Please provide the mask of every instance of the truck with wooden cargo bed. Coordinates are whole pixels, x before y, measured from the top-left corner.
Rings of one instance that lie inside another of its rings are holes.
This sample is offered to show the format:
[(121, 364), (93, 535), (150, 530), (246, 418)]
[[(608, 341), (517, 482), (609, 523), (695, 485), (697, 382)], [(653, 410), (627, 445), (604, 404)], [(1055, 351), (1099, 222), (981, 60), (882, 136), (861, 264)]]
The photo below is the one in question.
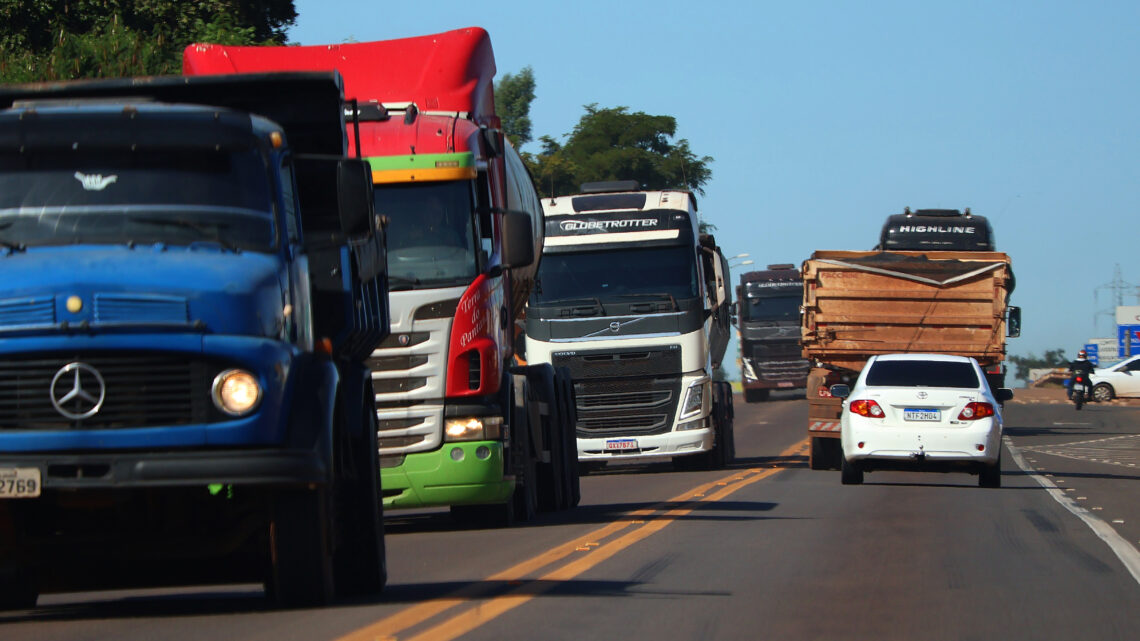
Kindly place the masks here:
[(200, 44), (187, 47), (183, 60), (187, 75), (294, 70), (337, 70), (344, 76), (346, 97), (359, 103), (361, 125), (350, 134), (350, 147), (369, 161), (379, 212), (386, 217), (393, 332), (369, 358), (378, 420), (384, 502), (387, 508), (449, 506), (457, 519), (501, 523), (530, 519), (536, 509), (553, 510), (576, 506), (581, 496), (574, 457), (572, 392), (567, 375), (547, 365), (519, 365), (514, 358), (514, 326), (530, 293), (543, 244), (542, 208), (532, 181), (520, 157), (502, 133), (493, 98), (494, 56), (488, 32), (475, 27), (388, 41), (285, 47), (241, 47)]
[(32, 607), (40, 593), (139, 586), (264, 582), (267, 593), (286, 606), (324, 604), (337, 595), (379, 593), (386, 578), (375, 422), (366, 359), (388, 332), (386, 261), (366, 164), (346, 157), (345, 104), (338, 75), (309, 73), (202, 78), (156, 77), (0, 87), (0, 409), (0, 479), (13, 479), (0, 491), (0, 608)]
[(839, 426), (842, 399), (830, 397), (831, 384), (852, 383), (870, 356), (878, 354), (923, 352), (975, 357), (985, 372), (992, 389), (1004, 388), (1006, 339), (1020, 335), (1021, 309), (1008, 304), (1015, 282), (1009, 256), (993, 249), (993, 232), (986, 218), (955, 210), (909, 210), (889, 218), (883, 228), (878, 248), (871, 251), (816, 251), (802, 265), (803, 290), (801, 337), (803, 355), (814, 364), (807, 378), (808, 429), (811, 469), (839, 469), (842, 457)]

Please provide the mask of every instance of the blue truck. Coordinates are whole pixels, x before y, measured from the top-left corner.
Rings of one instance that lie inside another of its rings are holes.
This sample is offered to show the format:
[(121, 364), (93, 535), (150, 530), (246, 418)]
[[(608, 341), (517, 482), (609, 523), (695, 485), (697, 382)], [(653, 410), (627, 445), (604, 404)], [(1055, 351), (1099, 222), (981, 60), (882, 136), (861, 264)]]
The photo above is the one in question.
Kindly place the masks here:
[(346, 116), (355, 113), (335, 72), (98, 80), (0, 87), (0, 609), (31, 608), (44, 591), (262, 581), (268, 594), (286, 607), (325, 604), (338, 595), (378, 594), (386, 581), (377, 437), (371, 380), (365, 360), (389, 332), (384, 228), (374, 211), (370, 171), (363, 160), (346, 157)]

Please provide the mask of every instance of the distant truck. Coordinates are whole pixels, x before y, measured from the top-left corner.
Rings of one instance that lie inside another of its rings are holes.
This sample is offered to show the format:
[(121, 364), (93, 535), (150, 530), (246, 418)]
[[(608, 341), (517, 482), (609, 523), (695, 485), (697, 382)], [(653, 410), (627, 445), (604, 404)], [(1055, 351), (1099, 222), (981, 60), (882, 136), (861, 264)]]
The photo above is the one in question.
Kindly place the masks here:
[(784, 390), (804, 389), (811, 364), (802, 354), (800, 343), (800, 307), (803, 296), (803, 285), (799, 270), (792, 264), (772, 264), (765, 270), (747, 272), (741, 275), (737, 289), (738, 325), (741, 354), (742, 385), (745, 402), (765, 402), (773, 389)]
[(580, 494), (573, 442), (572, 391), (567, 377), (548, 366), (517, 366), (514, 359), (514, 322), (520, 317), (533, 283), (543, 242), (542, 207), (528, 171), (502, 133), (493, 98), (494, 56), (488, 32), (477, 27), (388, 41), (285, 47), (235, 47), (206, 44), (192, 45), (184, 54), (184, 69), (189, 75), (292, 70), (338, 70), (345, 78), (346, 98), (358, 102), (362, 122), (348, 134), (350, 143), (370, 163), (379, 214), (386, 216), (393, 333), (369, 358), (379, 424), (384, 504), (391, 509), (449, 505), (456, 518), (504, 524), (530, 518), (536, 509), (554, 510), (577, 506)]
[(384, 244), (374, 211), (368, 170), (363, 160), (346, 158), (344, 104), (339, 76), (326, 73), (205, 78), (163, 77), (0, 86), (0, 391), (0, 608), (32, 607), (40, 593), (120, 587), (257, 581), (284, 605), (320, 605), (341, 594), (379, 593), (386, 579), (375, 420), (365, 359), (389, 331)]
[(951, 210), (922, 218), (927, 210), (890, 217), (884, 227), (879, 246), (889, 249), (869, 251), (816, 251), (801, 267), (804, 285), (801, 336), (803, 355), (814, 364), (806, 382), (809, 405), (808, 434), (811, 440), (810, 468), (837, 469), (841, 461), (839, 418), (842, 400), (830, 397), (829, 386), (835, 383), (852, 383), (870, 355), (891, 353), (930, 352), (974, 357), (982, 365), (992, 389), (1004, 388), (1006, 338), (1020, 335), (1020, 308), (1008, 305), (1015, 283), (1009, 256), (992, 250), (992, 233), (985, 218)]
[(712, 378), (723, 357), (731, 331), (728, 263), (711, 235), (700, 233), (695, 195), (684, 191), (642, 191), (635, 181), (583, 184), (581, 194), (545, 199), (546, 242), (537, 280), (526, 311), (526, 357), (529, 363), (547, 363), (570, 370), (576, 395), (578, 460), (587, 466), (634, 459), (671, 458), (677, 468), (722, 468), (734, 458), (732, 394), (729, 383)]

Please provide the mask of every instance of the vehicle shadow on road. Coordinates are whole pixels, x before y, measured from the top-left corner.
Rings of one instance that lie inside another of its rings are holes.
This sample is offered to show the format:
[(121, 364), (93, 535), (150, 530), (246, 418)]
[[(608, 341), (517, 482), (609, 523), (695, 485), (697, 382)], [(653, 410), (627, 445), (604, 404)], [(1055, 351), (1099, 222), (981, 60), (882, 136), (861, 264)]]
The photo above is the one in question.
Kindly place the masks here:
[[(78, 603), (63, 603), (40, 605), (35, 610), (0, 612), (0, 625), (22, 622), (57, 621), (76, 621), (90, 619), (113, 619), (182, 617), (186, 616), (270, 612), (277, 609), (261, 590), (230, 586), (204, 587), (201, 592), (190, 592), (183, 588), (177, 593), (127, 597), (101, 596), (96, 600), (88, 600)], [(54, 595), (46, 595), (43, 599), (60, 599)]]
[(647, 582), (639, 581), (568, 579), (570, 580), (486, 581), (426, 583), (388, 585), (382, 598), (375, 600), (377, 604), (390, 603), (416, 603), (445, 597), (453, 598), (485, 599), (509, 594), (513, 596), (534, 596), (545, 595), (563, 597), (569, 596), (650, 597), (730, 597), (733, 593), (721, 591), (675, 590), (664, 590), (657, 586), (646, 590)]

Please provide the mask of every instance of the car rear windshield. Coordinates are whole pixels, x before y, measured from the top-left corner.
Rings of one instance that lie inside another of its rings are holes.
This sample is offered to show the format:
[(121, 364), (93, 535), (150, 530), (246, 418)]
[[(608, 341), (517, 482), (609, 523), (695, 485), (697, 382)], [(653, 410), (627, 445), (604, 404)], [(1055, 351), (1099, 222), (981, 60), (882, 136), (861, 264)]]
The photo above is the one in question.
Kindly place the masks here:
[(971, 363), (961, 362), (900, 360), (896, 361), (878, 361), (874, 363), (866, 378), (865, 385), (877, 387), (932, 387), (977, 389), (980, 385), (975, 369)]

